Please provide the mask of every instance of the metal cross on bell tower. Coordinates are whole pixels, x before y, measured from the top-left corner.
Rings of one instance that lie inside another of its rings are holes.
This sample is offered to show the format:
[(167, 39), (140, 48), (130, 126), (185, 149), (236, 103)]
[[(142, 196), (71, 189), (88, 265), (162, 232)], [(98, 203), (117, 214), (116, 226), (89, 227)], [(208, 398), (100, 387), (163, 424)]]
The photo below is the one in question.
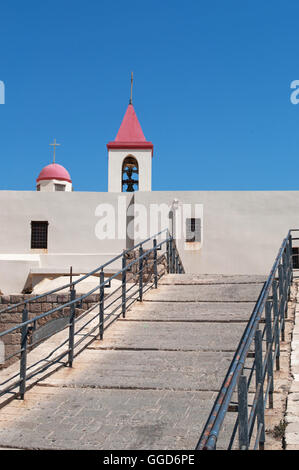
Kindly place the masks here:
[(129, 104), (132, 104), (132, 98), (133, 82), (133, 72), (131, 72), (131, 88), (130, 97)]

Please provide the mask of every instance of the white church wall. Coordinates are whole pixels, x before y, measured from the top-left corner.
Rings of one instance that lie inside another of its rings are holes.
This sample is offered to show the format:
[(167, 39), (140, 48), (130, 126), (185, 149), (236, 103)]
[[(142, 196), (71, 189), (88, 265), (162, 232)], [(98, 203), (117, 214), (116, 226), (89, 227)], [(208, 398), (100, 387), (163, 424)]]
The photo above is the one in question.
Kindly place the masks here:
[[(135, 193), (135, 203), (148, 207), (152, 204), (167, 204), (170, 208), (173, 200), (178, 199), (179, 205), (190, 204), (203, 204), (202, 239), (201, 249), (192, 251), (187, 250), (183, 239), (178, 240), (178, 247), (185, 268), (187, 272), (214, 274), (268, 274), (283, 238), (289, 229), (299, 227), (299, 191), (184, 191), (160, 192)], [(150, 210), (144, 218), (143, 228), (148, 224), (148, 231), (153, 233), (152, 226), (157, 226), (155, 218), (150, 220)], [(171, 220), (164, 214), (164, 221), (160, 227), (167, 226), (171, 229)], [(181, 220), (182, 230), (186, 220)], [(141, 241), (136, 237), (135, 242)]]
[[(177, 218), (173, 228), (177, 237), (180, 231), (182, 235), (178, 241), (178, 247), (186, 272), (218, 274), (268, 274), (279, 247), (289, 228), (299, 227), (299, 191), (191, 191), (116, 193), (72, 192), (59, 192), (53, 193), (30, 191), (0, 191), (0, 209), (1, 219), (0, 242), (0, 289), (5, 293), (19, 292), (20, 280), (24, 275), (24, 285), (30, 272), (38, 276), (63, 271), (68, 272), (70, 265), (77, 275), (92, 270), (120, 253), (124, 249), (167, 227), (172, 231), (172, 220), (169, 216), (172, 203), (176, 201), (178, 208), (176, 213), (183, 216)], [(48, 221), (48, 250), (32, 250), (30, 246), (31, 236), (31, 221)], [(186, 244), (184, 235), (187, 217), (200, 218), (202, 231), (199, 242)], [(109, 269), (120, 269), (120, 263), (116, 264)], [(133, 232), (132, 240), (128, 235), (127, 228)], [(161, 211), (161, 215), (157, 214), (157, 206)]]
[[(52, 193), (31, 191), (0, 191), (0, 209), (1, 219), (0, 242), (0, 255), (6, 255), (5, 265), (0, 258), (0, 289), (4, 293), (11, 289), (18, 274), (15, 273), (16, 261), (18, 261), (18, 271), (22, 271), (25, 283), (31, 269), (44, 268), (51, 266), (51, 271), (55, 273), (55, 269), (73, 267), (75, 271), (88, 272), (120, 253), (127, 246), (126, 229), (127, 208), (133, 195), (122, 193), (120, 200), (117, 194), (86, 192), (56, 192)], [(31, 221), (48, 221), (48, 249), (31, 249)], [(39, 261), (27, 260), (20, 261), (20, 254), (34, 254), (39, 255)], [(8, 293), (19, 291), (19, 282), (15, 282), (15, 288)], [(111, 231), (111, 220), (115, 220), (115, 229)]]

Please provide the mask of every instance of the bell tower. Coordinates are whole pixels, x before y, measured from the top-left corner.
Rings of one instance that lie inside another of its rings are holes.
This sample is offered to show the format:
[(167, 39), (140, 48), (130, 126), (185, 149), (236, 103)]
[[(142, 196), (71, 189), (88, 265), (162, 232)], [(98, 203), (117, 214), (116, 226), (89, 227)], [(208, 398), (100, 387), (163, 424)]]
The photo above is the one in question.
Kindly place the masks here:
[(146, 191), (151, 191), (152, 155), (153, 157), (153, 144), (146, 140), (134, 109), (132, 102), (132, 91), (133, 75), (131, 78), (131, 96), (129, 104), (115, 140), (107, 144), (108, 154), (108, 192), (123, 192)]

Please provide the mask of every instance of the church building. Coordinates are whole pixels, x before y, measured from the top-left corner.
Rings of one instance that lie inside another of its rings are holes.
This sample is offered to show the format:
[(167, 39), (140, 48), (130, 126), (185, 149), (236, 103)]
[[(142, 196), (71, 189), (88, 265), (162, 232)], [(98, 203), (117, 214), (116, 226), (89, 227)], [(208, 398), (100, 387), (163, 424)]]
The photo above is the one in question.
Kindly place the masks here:
[[(0, 289), (3, 294), (20, 293), (31, 288), (42, 279), (69, 275), (71, 265), (74, 274), (85, 274), (146, 238), (167, 228), (174, 237), (186, 272), (206, 274), (268, 274), (282, 239), (289, 229), (299, 227), (299, 191), (201, 191), (200, 185), (204, 175), (198, 174), (198, 191), (152, 191), (152, 163), (155, 156), (153, 143), (146, 139), (132, 103), (131, 98), (115, 139), (107, 143), (108, 159), (108, 192), (82, 192), (73, 190), (71, 174), (72, 170), (55, 161), (56, 139), (53, 144), (54, 150), (54, 161), (39, 171), (33, 191), (9, 191), (4, 188), (0, 191), (1, 225), (0, 234)], [(192, 164), (193, 155), (184, 155), (184, 160)], [(171, 159), (171, 155), (162, 155), (158, 158)], [(111, 269), (116, 271), (121, 268), (117, 263)]]

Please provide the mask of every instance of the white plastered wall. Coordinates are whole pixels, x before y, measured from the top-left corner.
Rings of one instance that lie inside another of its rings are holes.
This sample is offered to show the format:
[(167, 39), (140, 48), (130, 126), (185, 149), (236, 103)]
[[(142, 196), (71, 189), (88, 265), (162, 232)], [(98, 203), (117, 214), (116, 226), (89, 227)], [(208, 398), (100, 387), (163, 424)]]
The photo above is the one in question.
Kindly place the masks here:
[[(32, 271), (48, 274), (69, 270), (71, 265), (74, 272), (83, 274), (92, 270), (114, 257), (127, 247), (126, 228), (127, 209), (133, 195), (126, 193), (117, 194), (86, 192), (48, 192), (26, 191), (0, 191), (0, 212), (1, 218), (0, 241), (0, 290), (5, 293), (15, 293), (20, 292), (20, 273), (22, 273), (24, 288), (28, 275)], [(48, 221), (48, 250), (31, 250), (31, 221)], [(99, 238), (97, 232), (101, 223), (105, 218), (109, 219), (109, 225), (112, 230), (108, 238)], [(121, 262), (109, 267), (117, 270), (121, 268)], [(113, 232), (112, 222), (116, 226)]]
[[(170, 208), (173, 200), (177, 198), (180, 204), (191, 204), (194, 208), (196, 204), (202, 205), (203, 214), (202, 237), (202, 247), (198, 250), (190, 251), (185, 249), (184, 238), (178, 241), (179, 250), (186, 271), (205, 274), (268, 274), (272, 266), (283, 239), (290, 228), (299, 228), (299, 191), (187, 191), (155, 192), (148, 193), (135, 193), (135, 211), (139, 204), (149, 208), (153, 204), (167, 204)], [(150, 217), (149, 209), (144, 216), (144, 222), (138, 221), (139, 225), (147, 226), (149, 232), (154, 233), (153, 226), (157, 226), (155, 217)], [(171, 220), (165, 215), (160, 227), (168, 226), (171, 230)], [(186, 224), (183, 218), (180, 223)], [(136, 237), (135, 242), (141, 241)]]
[[(299, 227), (299, 191), (172, 191), (121, 193), (65, 192), (7, 191), (0, 191), (0, 212), (1, 218), (0, 241), (0, 287), (2, 291), (7, 279), (11, 290), (14, 278), (20, 283), (19, 275), (21, 270), (25, 278), (31, 268), (46, 273), (69, 269), (72, 265), (75, 273), (86, 272), (92, 270), (119, 253), (133, 243), (127, 236), (126, 230), (128, 222), (134, 226), (134, 221), (145, 230), (140, 240), (137, 227), (133, 238), (136, 244), (148, 235), (167, 227), (171, 230), (171, 220), (169, 216), (172, 203), (176, 198), (181, 206), (186, 204), (191, 206), (191, 213), (186, 216), (197, 217), (194, 209), (197, 204), (201, 207), (202, 227), (202, 242), (199, 250), (186, 250), (184, 237), (178, 241), (179, 250), (186, 272), (214, 274), (268, 274), (283, 238), (289, 229)], [(30, 249), (30, 223), (32, 221), (49, 221), (48, 252), (37, 252)], [(95, 232), (97, 224), (103, 220), (98, 208), (110, 207), (112, 216), (107, 218), (109, 230), (116, 217), (116, 231), (111, 230), (108, 238), (98, 239)], [(156, 216), (151, 216), (151, 206), (165, 204), (166, 208), (159, 223)], [(182, 216), (181, 221), (181, 233), (184, 233), (185, 220)], [(143, 215), (136, 217), (139, 206), (143, 208)], [(37, 258), (31, 259), (31, 254), (38, 254)], [(177, 225), (174, 230), (178, 233)]]
[(71, 183), (68, 181), (62, 180), (52, 179), (50, 180), (42, 180), (37, 183), (37, 187), (39, 185), (41, 193), (42, 192), (54, 192), (55, 190), (55, 184), (64, 185), (65, 185), (65, 191), (67, 192), (72, 191), (72, 183)]

